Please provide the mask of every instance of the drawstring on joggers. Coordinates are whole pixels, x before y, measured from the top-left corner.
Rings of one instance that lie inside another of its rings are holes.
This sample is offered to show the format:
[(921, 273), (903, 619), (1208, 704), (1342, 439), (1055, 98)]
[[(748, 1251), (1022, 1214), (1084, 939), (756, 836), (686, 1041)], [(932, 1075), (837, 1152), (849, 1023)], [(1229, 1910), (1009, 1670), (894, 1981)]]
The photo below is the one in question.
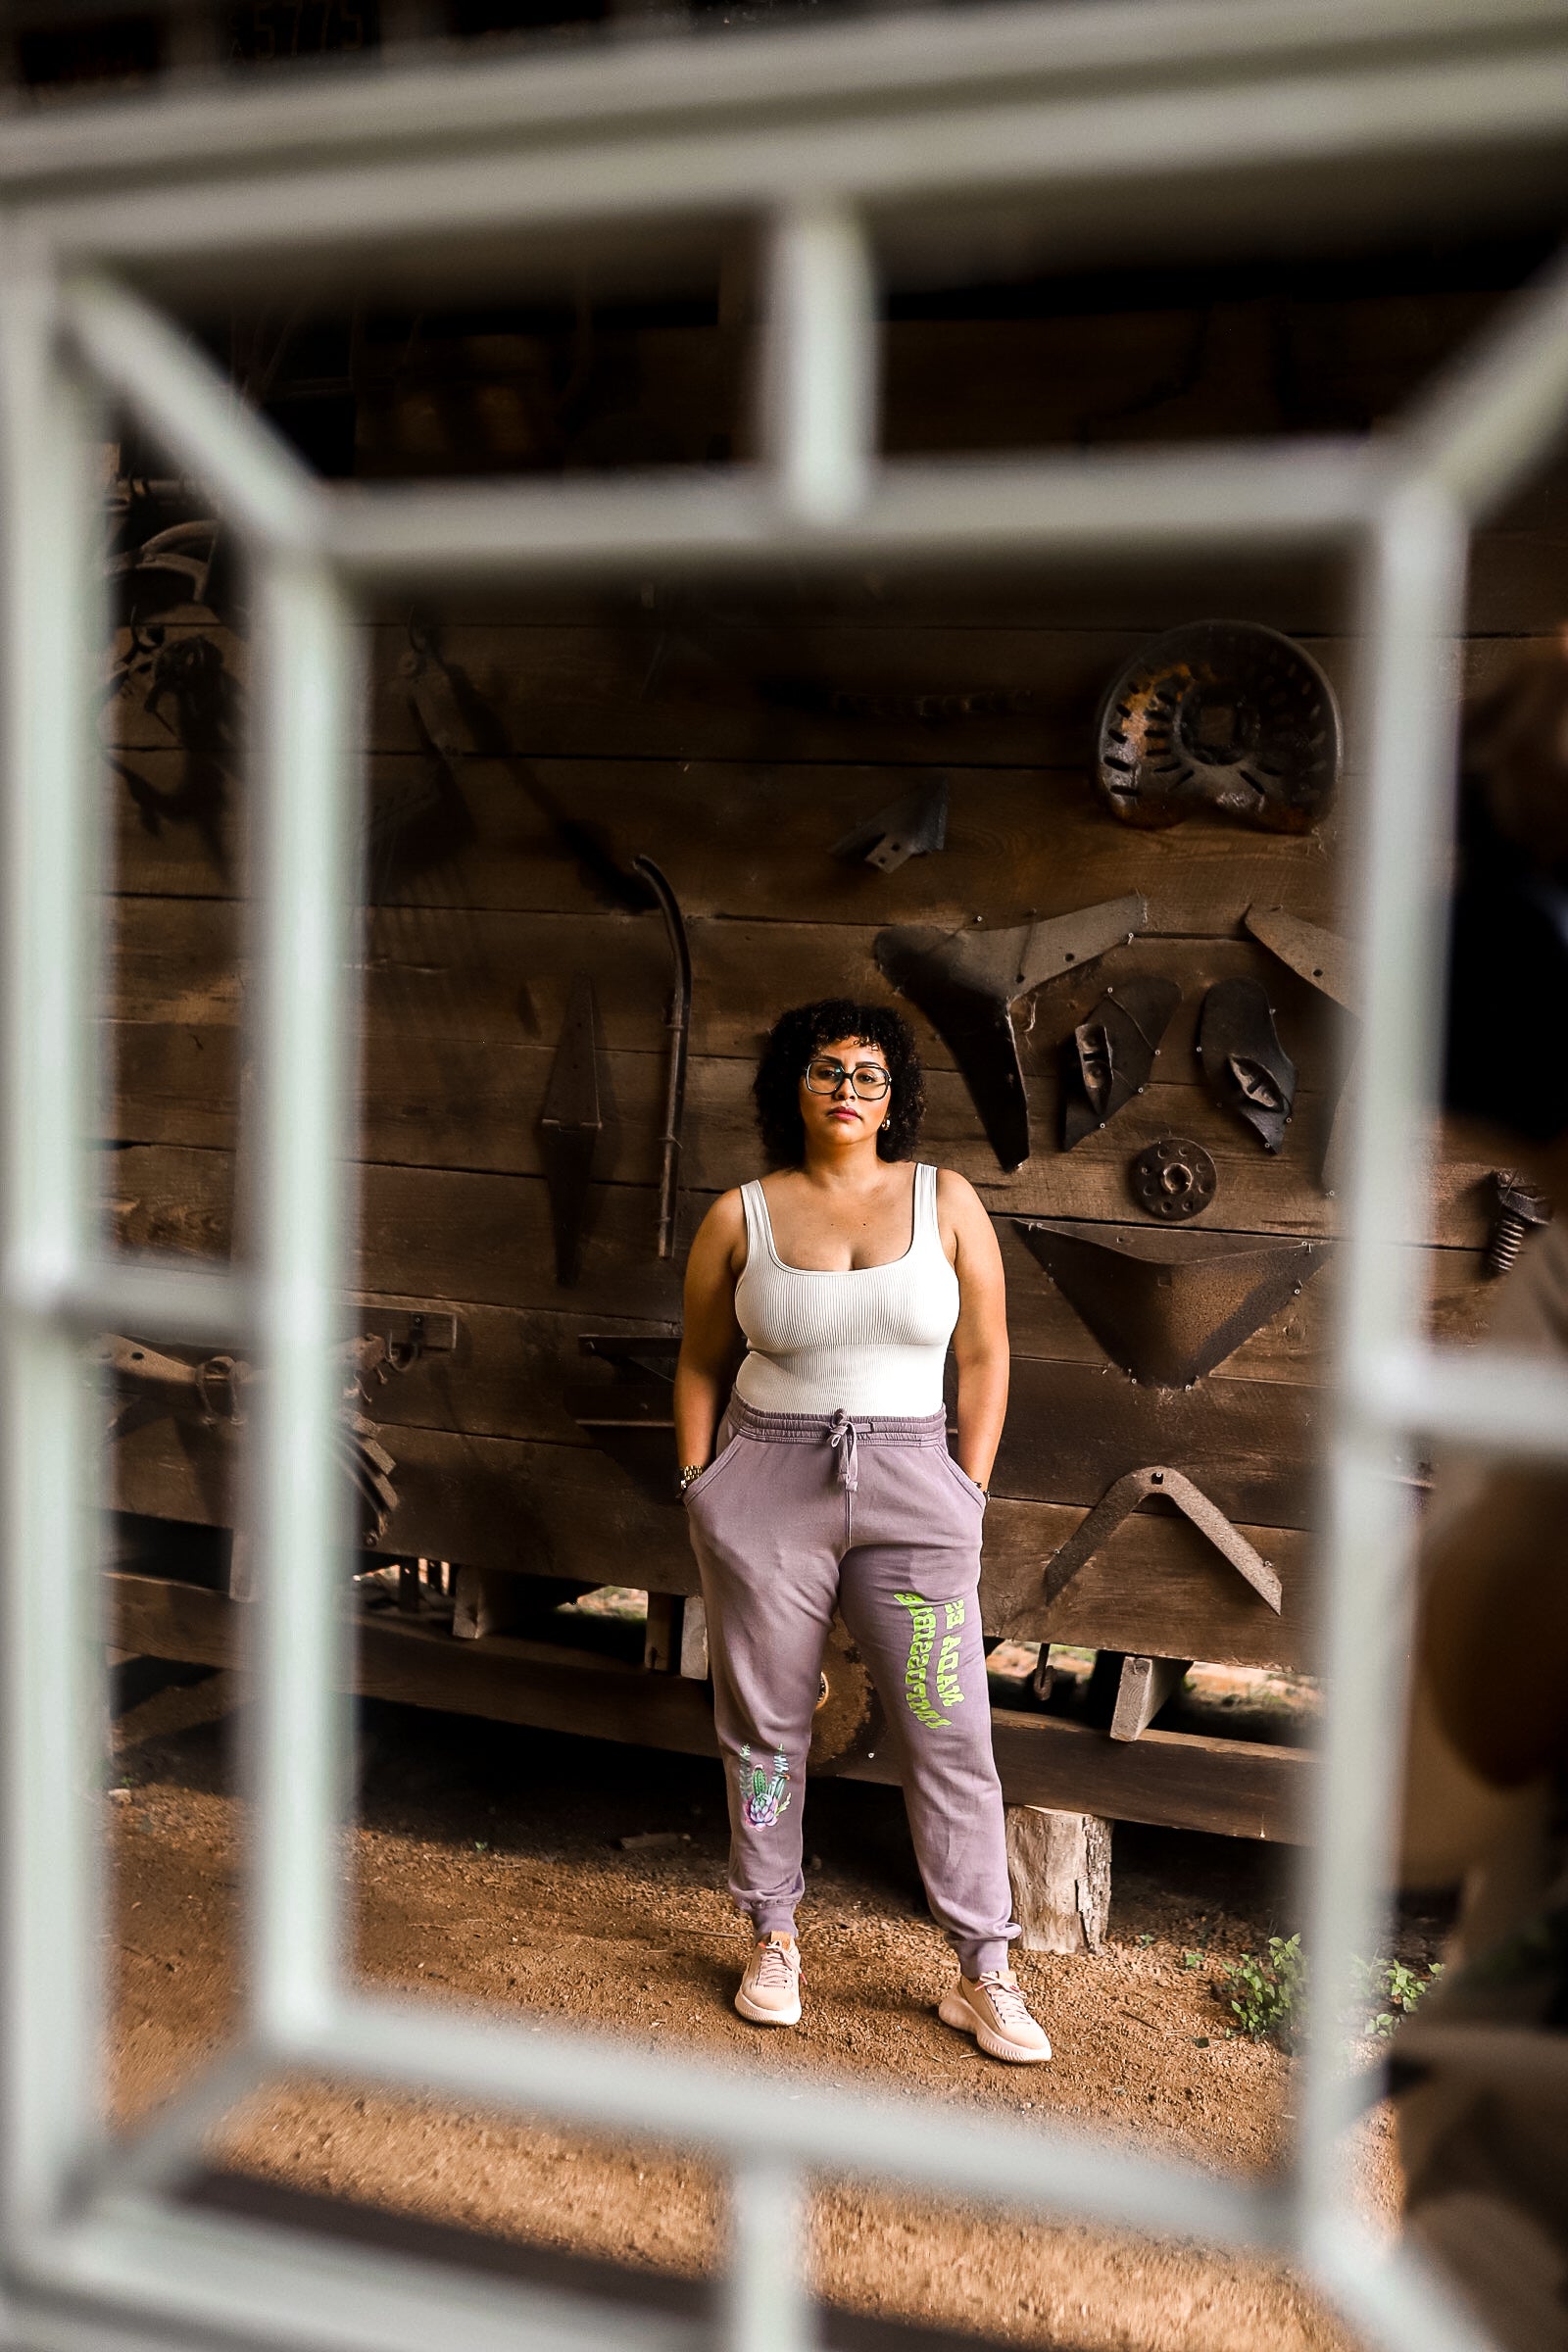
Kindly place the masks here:
[(851, 1492), (858, 1492), (857, 1433), (854, 1421), (842, 1407), (834, 1412), (828, 1435), (828, 1442), (838, 1454), (838, 1481)]

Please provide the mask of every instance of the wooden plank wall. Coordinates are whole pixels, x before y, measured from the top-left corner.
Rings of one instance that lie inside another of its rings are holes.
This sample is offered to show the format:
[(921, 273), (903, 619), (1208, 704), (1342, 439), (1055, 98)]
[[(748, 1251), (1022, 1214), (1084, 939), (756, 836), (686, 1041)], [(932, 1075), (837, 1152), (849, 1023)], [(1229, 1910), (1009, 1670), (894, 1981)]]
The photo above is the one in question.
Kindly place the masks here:
[[(1088, 781), (1092, 719), (1103, 685), (1150, 634), (1216, 612), (1263, 620), (1302, 638), (1343, 688), (1350, 664), (1340, 581), (1308, 566), (1255, 572), (1194, 566), (1061, 577), (834, 576), (770, 587), (662, 581), (452, 606), (433, 615), (445, 659), (494, 712), (509, 757), (438, 770), (409, 700), (407, 612), (368, 623), (368, 774), (373, 806), (433, 796), (440, 806), (413, 856), (372, 855), (364, 964), (362, 1290), (375, 1298), (455, 1310), (461, 1342), (378, 1393), (402, 1499), (387, 1547), (567, 1577), (692, 1588), (679, 1511), (653, 1505), (583, 1435), (560, 1399), (585, 1377), (581, 1332), (676, 1329), (679, 1274), (652, 1251), (667, 960), (659, 917), (617, 907), (604, 873), (647, 853), (669, 874), (689, 919), (696, 975), (681, 1242), (716, 1192), (758, 1171), (748, 1094), (758, 1042), (782, 1005), (832, 991), (884, 997), (870, 943), (887, 922), (1005, 924), (1137, 889), (1150, 901), (1148, 931), (1074, 980), (1039, 992), (1025, 1048), (1036, 1150), (1013, 1176), (999, 1171), (949, 1054), (917, 1014), (931, 1105), (922, 1152), (970, 1176), (996, 1218), (1009, 1272), (1015, 1389), (987, 1529), (986, 1629), (1189, 1657), (1302, 1663), (1331, 1268), (1190, 1395), (1138, 1390), (1114, 1368), (1013, 1234), (1012, 1213), (1133, 1222), (1125, 1169), (1142, 1144), (1169, 1131), (1198, 1137), (1220, 1169), (1209, 1231), (1329, 1236), (1337, 1212), (1318, 1185), (1338, 1015), (1243, 933), (1251, 902), (1341, 922), (1343, 813), (1297, 840), (1195, 821), (1163, 835), (1131, 832), (1103, 812)], [(241, 782), (198, 775), (134, 685), (105, 714), (117, 849), (112, 1022), (116, 1092), (105, 1177), (124, 1242), (214, 1254), (230, 1246), (243, 980)], [(1062, 338), (981, 321), (888, 330), (895, 445), (933, 445), (959, 425), (922, 426), (921, 386), (939, 369), (975, 437), (1024, 433), (1029, 389), (1115, 416), (1130, 330), (1113, 315)], [(555, 1285), (536, 1122), (573, 973), (593, 975), (616, 1123), (577, 1288)], [(1056, 1146), (1056, 1046), (1110, 982), (1150, 972), (1178, 979), (1184, 998), (1150, 1092), (1069, 1155)], [(1178, 1464), (1247, 1530), (1285, 1581), (1285, 1611), (1274, 1618), (1180, 1519), (1140, 1516), (1047, 1616), (1040, 1568), (1116, 1475), (1160, 1459)], [(1235, 973), (1264, 978), (1302, 1080), (1296, 1118), (1277, 1161), (1200, 1090), (1192, 1039), (1204, 989)], [(1483, 686), (1561, 614), (1561, 485), (1536, 494), (1477, 550), (1468, 676)], [(633, 357), (640, 412), (712, 447), (734, 413), (735, 336), (697, 325), (646, 337)], [(117, 1448), (123, 1507), (220, 1522), (227, 1511), (226, 1439), (157, 1422)], [(1452, 1337), (1477, 1326), (1485, 1167), (1451, 1151), (1438, 1163), (1433, 1319)], [(828, 856), (842, 832), (935, 770), (951, 790), (948, 849), (885, 876)], [(1165, 397), (1169, 430), (1255, 430), (1265, 354), (1222, 344)], [(1332, 364), (1375, 409), (1385, 341), (1412, 342), (1387, 305), (1347, 305)], [(361, 417), (365, 471), (414, 465), (390, 396)], [(171, 613), (169, 633), (217, 635), (242, 716), (248, 649), (204, 613)], [(1155, 335), (1176, 351), (1200, 326), (1174, 310)], [(1444, 315), (1450, 339), (1477, 307), (1467, 297)]]

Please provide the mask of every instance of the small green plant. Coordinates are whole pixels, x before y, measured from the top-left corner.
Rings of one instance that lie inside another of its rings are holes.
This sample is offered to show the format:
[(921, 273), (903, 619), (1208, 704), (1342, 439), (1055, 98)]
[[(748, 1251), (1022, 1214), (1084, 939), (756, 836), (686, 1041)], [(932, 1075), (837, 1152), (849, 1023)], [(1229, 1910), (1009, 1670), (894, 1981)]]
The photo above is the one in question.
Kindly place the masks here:
[(1205, 1954), (1202, 1949), (1184, 1949), (1182, 1955), (1183, 1968), (1194, 1972), (1202, 1966)]
[(1236, 1963), (1225, 1963), (1218, 1991), (1230, 1994), (1228, 2006), (1239, 2022), (1240, 2031), (1254, 2040), (1272, 2036), (1285, 2049), (1294, 2047), (1303, 2029), (1306, 1994), (1306, 1964), (1298, 1933), (1287, 1939), (1272, 1936), (1268, 1940), (1266, 1959), (1248, 1951)]
[(1372, 2009), (1365, 2028), (1370, 2034), (1384, 2039), (1392, 2035), (1403, 2019), (1407, 2018), (1444, 1971), (1442, 1961), (1431, 1962), (1425, 1977), (1398, 1960), (1387, 1960), (1380, 1956), (1368, 1963), (1358, 1963), (1362, 1997)]

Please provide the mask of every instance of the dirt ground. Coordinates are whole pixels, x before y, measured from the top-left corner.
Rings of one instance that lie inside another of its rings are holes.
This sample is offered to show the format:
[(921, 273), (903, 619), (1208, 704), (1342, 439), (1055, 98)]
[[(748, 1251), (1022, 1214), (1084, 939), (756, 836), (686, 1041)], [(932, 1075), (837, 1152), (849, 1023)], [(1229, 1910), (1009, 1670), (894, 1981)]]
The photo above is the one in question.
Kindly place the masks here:
[[(1284, 2157), (1293, 2102), (1293, 2061), (1270, 2044), (1227, 2037), (1217, 1966), (1297, 1924), (1287, 1854), (1236, 1841), (1118, 1826), (1110, 1940), (1098, 1958), (1019, 1957), (1019, 1973), (1055, 2045), (1051, 2066), (1012, 2070), (986, 2060), (932, 2013), (952, 1964), (924, 1906), (896, 1790), (816, 1780), (808, 1795), (808, 1894), (802, 1917), (808, 2018), (795, 2034), (750, 2029), (729, 2006), (747, 1936), (723, 1890), (723, 1794), (713, 1763), (368, 1703), (360, 1719), (361, 1819), (355, 1836), (359, 1961), (368, 1979), (678, 2046), (738, 2072), (905, 2088), (973, 2109), (1066, 2117), (1220, 2170), (1267, 2171)], [(1012, 2340), (1095, 2352), (1325, 2352), (1349, 2340), (1300, 2282), (1260, 2263), (910, 2200), (829, 2181), (814, 2201), (815, 2284), (830, 2302)], [(700, 2276), (722, 2259), (722, 2204), (711, 2174), (688, 2155), (292, 2082), (253, 2102), (222, 2133), (224, 2158), (261, 2178), (532, 2242)], [(241, 1694), (219, 1673), (161, 1690), (121, 1717), (108, 1809), (114, 1860), (118, 2097), (125, 2119), (145, 2111), (220, 2047), (232, 2022), (234, 1906), (242, 1833), (230, 1776)], [(1361, 2126), (1355, 2164), (1368, 2212), (1390, 2224), (1398, 2194), (1390, 2119), (1380, 2107)], [(1418, 1960), (1436, 1950), (1440, 1922), (1412, 1916), (1401, 1925), (1400, 1956)]]

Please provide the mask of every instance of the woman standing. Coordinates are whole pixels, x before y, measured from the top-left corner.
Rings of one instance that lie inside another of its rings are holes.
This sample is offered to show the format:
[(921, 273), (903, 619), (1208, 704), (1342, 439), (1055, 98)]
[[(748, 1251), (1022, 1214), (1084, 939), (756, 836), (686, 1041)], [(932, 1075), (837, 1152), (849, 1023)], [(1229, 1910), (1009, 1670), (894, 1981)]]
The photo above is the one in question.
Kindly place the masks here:
[[(961, 1973), (938, 2012), (998, 2059), (1036, 2063), (1052, 2053), (1007, 1966), (1011, 1907), (977, 1600), (985, 1490), (1005, 1415), (1008, 1370), (1003, 1265), (988, 1215), (965, 1178), (911, 1159), (925, 1104), (910, 1029), (897, 1011), (835, 998), (785, 1012), (768, 1038), (753, 1089), (770, 1175), (721, 1196), (702, 1224), (691, 1252), (674, 1405), (680, 1478), (702, 1580), (731, 1822), (730, 1888), (758, 1937), (734, 2003), (752, 2023), (792, 2026), (802, 2015), (795, 1909), (804, 1889), (801, 1788), (829, 1620), (837, 1606), (878, 1688), (898, 1745), (910, 1828), (930, 1906), (954, 1946)], [(956, 1460), (948, 1448), (942, 1375), (950, 1342), (958, 1371)]]

